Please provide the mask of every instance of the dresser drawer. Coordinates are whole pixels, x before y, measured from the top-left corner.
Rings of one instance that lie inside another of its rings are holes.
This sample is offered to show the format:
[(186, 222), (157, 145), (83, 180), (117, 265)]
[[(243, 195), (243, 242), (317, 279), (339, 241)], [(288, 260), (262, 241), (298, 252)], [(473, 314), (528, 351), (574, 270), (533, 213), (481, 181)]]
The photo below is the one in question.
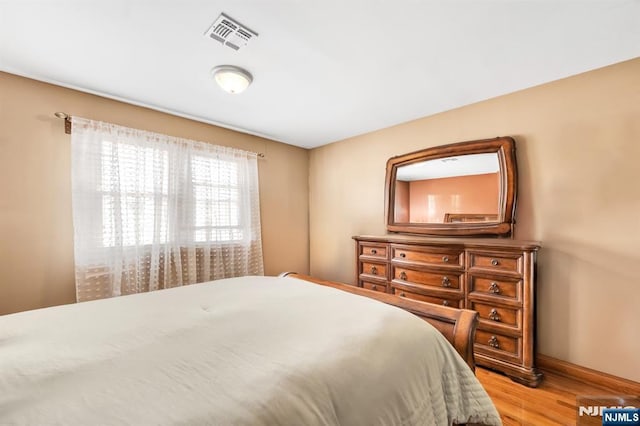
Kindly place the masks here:
[(469, 296), (481, 296), (485, 298), (489, 297), (498, 301), (503, 301), (522, 302), (522, 280), (518, 279), (492, 278), (488, 278), (469, 274), (468, 278)]
[[(541, 374), (535, 367), (536, 309), (536, 259), (540, 246), (538, 242), (491, 238), (444, 238), (427, 236), (390, 234), (385, 236), (356, 236), (357, 285), (395, 295), (411, 300), (472, 310), (479, 314), (473, 349), (479, 364), (505, 373), (516, 381), (535, 387), (540, 382)], [(375, 268), (376, 275), (371, 274), (371, 267)]]
[(362, 285), (362, 287), (370, 290), (382, 292), (387, 292), (387, 286), (383, 283), (375, 282), (361, 281)]
[(478, 311), (480, 323), (483, 323), (493, 328), (503, 328), (514, 331), (522, 331), (522, 310), (518, 308), (512, 308), (475, 301), (470, 301), (468, 309)]
[(366, 243), (359, 243), (359, 255), (368, 258), (374, 258), (382, 260), (387, 260), (388, 256), (388, 245), (384, 244)]
[(512, 362), (520, 362), (522, 357), (521, 354), (521, 338), (517, 337), (506, 336), (498, 333), (494, 333), (489, 331), (478, 329), (476, 332), (474, 349), (476, 352), (486, 354), (490, 356)]
[(524, 261), (522, 253), (496, 253), (486, 252), (468, 251), (469, 260), (469, 267), (470, 271), (477, 270), (491, 271), (512, 273), (521, 275), (523, 271)]
[(381, 263), (361, 261), (360, 264), (360, 274), (365, 278), (367, 277), (381, 279), (386, 281), (387, 277), (387, 267), (388, 267), (386, 263)]
[(463, 300), (459, 299), (444, 298), (432, 296), (425, 295), (400, 289), (392, 286), (393, 294), (403, 297), (430, 303), (446, 306), (461, 308), (463, 307)]
[(457, 272), (418, 271), (406, 268), (400, 267), (396, 265), (392, 265), (392, 279), (402, 283), (410, 283), (424, 286), (444, 288), (461, 291), (461, 285), (463, 273)]
[(441, 249), (418, 248), (412, 246), (396, 245), (391, 244), (392, 261), (400, 263), (409, 262), (413, 264), (422, 264), (432, 266), (445, 266), (464, 267), (464, 251), (453, 249)]

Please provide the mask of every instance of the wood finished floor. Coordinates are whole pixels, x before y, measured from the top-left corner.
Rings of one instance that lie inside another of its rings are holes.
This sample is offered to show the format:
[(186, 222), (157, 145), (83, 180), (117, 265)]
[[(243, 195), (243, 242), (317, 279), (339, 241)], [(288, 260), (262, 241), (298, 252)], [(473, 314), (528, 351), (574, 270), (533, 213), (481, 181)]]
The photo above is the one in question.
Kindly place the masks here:
[(583, 383), (576, 380), (545, 372), (544, 379), (539, 388), (529, 388), (514, 382), (504, 375), (481, 368), (477, 368), (476, 375), (487, 391), (498, 410), (505, 426), (520, 425), (538, 426), (543, 425), (576, 425), (576, 395), (614, 395), (620, 393), (613, 390)]

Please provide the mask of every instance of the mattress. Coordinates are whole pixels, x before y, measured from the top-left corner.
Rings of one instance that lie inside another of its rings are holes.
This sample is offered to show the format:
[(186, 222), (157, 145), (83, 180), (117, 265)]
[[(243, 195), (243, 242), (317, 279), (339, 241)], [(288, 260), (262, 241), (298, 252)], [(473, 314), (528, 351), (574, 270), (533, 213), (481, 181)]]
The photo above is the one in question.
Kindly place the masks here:
[(293, 278), (241, 277), (152, 292), (0, 316), (0, 425), (172, 425), (443, 425), (468, 422), (500, 425), (500, 418), (492, 402), (468, 366), (439, 332), (426, 322), (402, 310), (371, 299)]

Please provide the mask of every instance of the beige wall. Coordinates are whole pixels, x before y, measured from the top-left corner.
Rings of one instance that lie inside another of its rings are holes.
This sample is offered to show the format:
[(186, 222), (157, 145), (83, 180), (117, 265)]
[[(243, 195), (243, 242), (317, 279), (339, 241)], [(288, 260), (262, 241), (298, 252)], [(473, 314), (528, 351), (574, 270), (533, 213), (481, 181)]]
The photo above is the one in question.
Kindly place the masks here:
[(640, 58), (627, 62), (349, 139), (313, 150), (310, 159), (310, 235), (311, 274), (320, 278), (354, 282), (355, 252), (351, 236), (359, 234), (385, 234), (383, 213), (385, 165), (389, 157), (433, 146), (461, 141), (511, 135), (516, 139), (520, 181), (515, 238), (540, 240), (544, 246), (539, 256), (538, 319), (538, 352), (640, 382), (640, 166)]
[(0, 72), (0, 206), (0, 314), (75, 302), (73, 267), (73, 236), (70, 185), (70, 136), (64, 133), (62, 121), (53, 116), (54, 111), (63, 111), (71, 114), (132, 127), (264, 153), (267, 158), (259, 161), (260, 194), (265, 273), (271, 275), (287, 270), (308, 272), (308, 151), (303, 149), (95, 96), (31, 80)]

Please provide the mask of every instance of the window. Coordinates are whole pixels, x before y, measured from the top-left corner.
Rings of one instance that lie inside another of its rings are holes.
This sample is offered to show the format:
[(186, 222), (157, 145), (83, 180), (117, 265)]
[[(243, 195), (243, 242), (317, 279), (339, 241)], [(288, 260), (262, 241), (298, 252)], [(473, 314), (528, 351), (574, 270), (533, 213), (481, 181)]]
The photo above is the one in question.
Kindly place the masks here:
[(130, 246), (138, 244), (167, 243), (167, 234), (168, 180), (169, 176), (168, 159), (168, 151), (146, 147), (137, 147), (131, 144), (102, 141), (100, 191), (102, 195), (102, 224), (103, 246), (112, 247), (117, 245)]
[(72, 188), (77, 300), (86, 300), (242, 275), (259, 275), (263, 274), (257, 163), (257, 155), (253, 153), (74, 117), (72, 124)]
[(193, 156), (191, 163), (192, 180), (195, 205), (195, 241), (201, 242), (212, 241), (220, 242), (242, 240), (243, 234), (240, 213), (241, 208), (238, 170), (237, 163), (199, 156)]
[[(145, 147), (141, 148), (130, 144), (104, 141), (102, 145), (102, 172), (99, 191), (102, 195), (102, 211), (103, 247), (112, 247), (117, 245), (132, 246), (138, 244), (166, 243), (168, 235), (167, 209), (168, 205), (169, 159), (166, 150)], [(192, 229), (194, 240), (198, 242), (229, 242), (243, 240), (243, 234), (240, 211), (243, 207), (240, 203), (240, 187), (237, 163), (194, 154), (190, 160), (191, 194), (182, 194), (182, 199), (192, 196), (195, 204), (191, 217), (182, 218), (182, 229)], [(118, 227), (116, 221), (122, 222)]]

